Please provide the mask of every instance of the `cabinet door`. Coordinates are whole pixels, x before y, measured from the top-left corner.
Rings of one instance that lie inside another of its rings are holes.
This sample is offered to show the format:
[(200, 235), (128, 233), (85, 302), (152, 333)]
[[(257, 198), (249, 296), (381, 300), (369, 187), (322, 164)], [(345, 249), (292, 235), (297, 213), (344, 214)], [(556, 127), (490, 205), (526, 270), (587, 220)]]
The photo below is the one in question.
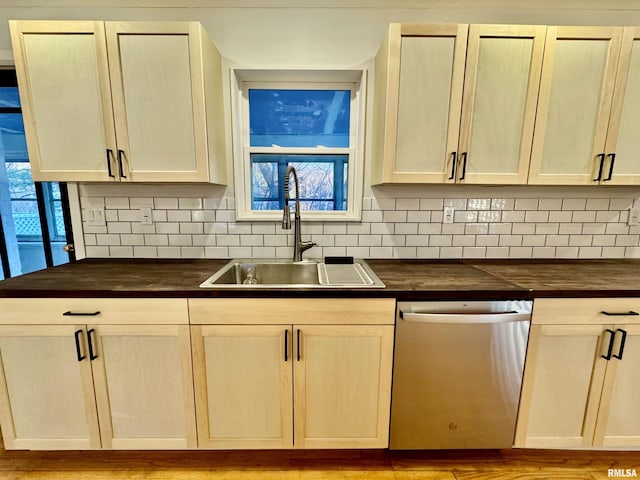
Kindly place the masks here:
[(640, 184), (640, 163), (637, 158), (640, 150), (640, 137), (637, 131), (637, 127), (640, 122), (640, 27), (625, 27), (624, 31), (612, 110), (608, 131), (605, 150), (607, 156), (602, 183), (606, 184), (625, 185)]
[(601, 158), (605, 151), (605, 142), (611, 106), (622, 33), (622, 27), (548, 27), (545, 50), (529, 177), (529, 184), (579, 184), (592, 185), (598, 181)]
[(379, 71), (377, 65), (376, 78), (383, 78), (387, 83), (375, 88), (385, 88), (386, 96), (377, 91), (377, 110), (385, 119), (378, 118), (379, 141), (373, 143), (377, 154), (382, 155), (382, 182), (397, 183), (440, 183), (453, 182), (452, 169), (458, 142), (468, 25), (405, 25), (391, 24), (387, 48), (383, 48), (376, 59), (376, 63), (385, 68), (386, 72)]
[(83, 326), (0, 326), (0, 421), (6, 449), (95, 449), (100, 448), (100, 438), (95, 401), (91, 367), (86, 349), (86, 331)]
[(294, 326), (296, 347), (294, 363), (295, 392), (294, 396), (295, 446), (303, 448), (387, 448), (388, 441), (393, 340), (394, 327), (390, 325), (380, 326), (305, 326)]
[(13, 48), (25, 126), (25, 130), (33, 179), (37, 181), (107, 181), (116, 179), (110, 173), (110, 163), (115, 159), (107, 152), (116, 148), (105, 37), (103, 22), (75, 21), (71, 22), (25, 21), (10, 21)]
[(176, 449), (197, 448), (196, 427), (189, 333), (188, 325), (174, 326), (110, 326), (103, 325), (90, 328), (89, 332), (95, 360), (92, 361), (103, 449)]
[(600, 356), (607, 353), (610, 337), (606, 326), (594, 325), (532, 325), (530, 333), (515, 441), (515, 447), (560, 448), (588, 447), (592, 445), (602, 386), (608, 362)]
[(207, 140), (205, 123), (201, 31), (199, 24), (186, 22), (151, 23), (147, 22), (107, 22), (106, 27), (115, 120), (119, 149), (118, 153), (124, 181), (208, 181)]
[[(621, 325), (616, 327), (616, 341), (613, 347), (613, 355), (607, 367), (606, 374), (594, 441), (594, 446), (611, 448), (640, 447), (640, 415), (638, 415), (638, 398), (640, 398), (640, 347), (640, 325)], [(623, 330), (627, 333), (623, 351), (621, 356)]]
[(527, 180), (544, 47), (546, 27), (538, 26), (470, 25), (469, 32), (461, 125), (457, 180), (466, 183), (526, 184)]
[(193, 351), (199, 448), (291, 448), (293, 443), (292, 373), (291, 342), (291, 325), (246, 325), (242, 326), (205, 326), (191, 327)]

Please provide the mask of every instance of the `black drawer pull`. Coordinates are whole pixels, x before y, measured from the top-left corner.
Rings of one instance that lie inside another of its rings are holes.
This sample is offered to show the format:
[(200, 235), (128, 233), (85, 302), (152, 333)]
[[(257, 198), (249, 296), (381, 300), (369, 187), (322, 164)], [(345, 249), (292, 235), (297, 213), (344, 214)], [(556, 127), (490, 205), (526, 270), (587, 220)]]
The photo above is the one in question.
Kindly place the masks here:
[(597, 177), (592, 180), (595, 182), (597, 182), (601, 180), (603, 171), (605, 156), (607, 156), (603, 153), (597, 155), (595, 156), (600, 158), (599, 168)]
[(627, 335), (627, 331), (626, 331), (622, 329), (618, 329), (615, 331), (623, 333), (622, 334), (622, 336), (620, 346), (618, 353), (613, 355), (613, 358), (618, 358), (616, 359), (622, 360), (622, 358), (624, 351), (626, 340)]
[(86, 358), (86, 356), (81, 353), (80, 339), (79, 336), (83, 331), (81, 328), (74, 333), (76, 349), (77, 357), (78, 362), (80, 362)]
[(610, 333), (610, 337), (609, 341), (608, 350), (606, 355), (601, 355), (601, 359), (602, 358), (608, 361), (611, 359), (613, 347), (614, 340), (615, 336), (615, 332), (611, 329), (607, 329), (604, 331)]
[(640, 316), (640, 313), (634, 311), (622, 312), (613, 312), (601, 311), (600, 313), (607, 316)]
[(451, 153), (452, 157), (452, 167), (451, 174), (448, 178), (448, 180), (452, 180), (455, 178), (455, 174), (457, 161), (457, 151), (456, 153), (455, 151)]
[(90, 312), (76, 312), (68, 311), (61, 314), (64, 316), (96, 316), (100, 314), (101, 313), (100, 311)]
[(95, 332), (95, 329), (89, 329), (87, 333), (88, 341), (89, 353), (89, 357), (91, 361), (95, 360), (98, 356), (95, 351), (92, 339), (92, 334), (96, 333)]

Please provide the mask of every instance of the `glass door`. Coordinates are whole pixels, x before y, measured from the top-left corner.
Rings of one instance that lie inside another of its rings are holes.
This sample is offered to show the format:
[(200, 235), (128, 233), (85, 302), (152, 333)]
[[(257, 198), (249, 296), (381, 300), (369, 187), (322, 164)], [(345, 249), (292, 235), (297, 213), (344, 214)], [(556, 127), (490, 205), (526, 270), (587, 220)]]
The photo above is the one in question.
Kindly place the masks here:
[(33, 182), (29, 163), (16, 78), (14, 70), (0, 70), (0, 258), (2, 265), (2, 278), (7, 278), (75, 260), (72, 243), (72, 235), (66, 184), (54, 182)]

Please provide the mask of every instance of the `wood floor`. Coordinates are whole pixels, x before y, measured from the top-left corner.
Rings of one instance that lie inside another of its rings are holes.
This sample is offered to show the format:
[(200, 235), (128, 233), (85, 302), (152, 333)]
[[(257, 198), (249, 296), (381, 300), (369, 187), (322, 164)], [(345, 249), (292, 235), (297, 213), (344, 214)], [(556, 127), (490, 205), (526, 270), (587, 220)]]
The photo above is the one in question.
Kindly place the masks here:
[(0, 445), (0, 480), (80, 480), (84, 479), (99, 480), (209, 480), (415, 480), (600, 480), (609, 478), (608, 468), (635, 469), (640, 476), (640, 452), (608, 452), (512, 450), (392, 452), (384, 450), (326, 451), (253, 451), (125, 452), (121, 451), (49, 452), (5, 451)]

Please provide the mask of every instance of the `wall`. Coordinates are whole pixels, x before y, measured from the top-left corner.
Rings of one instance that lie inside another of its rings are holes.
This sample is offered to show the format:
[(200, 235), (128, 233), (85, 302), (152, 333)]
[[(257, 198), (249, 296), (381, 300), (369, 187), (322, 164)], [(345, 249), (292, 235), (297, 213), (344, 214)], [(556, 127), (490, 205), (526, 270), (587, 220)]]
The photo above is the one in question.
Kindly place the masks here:
[[(548, 1), (462, 0), (456, 2), (407, 0), (367, 2), (352, 0), (343, 2), (279, 1), (266, 8), (263, 1), (186, 0), (175, 4), (171, 0), (115, 2), (120, 8), (105, 8), (97, 0), (19, 1), (6, 0), (0, 8), (0, 57), (11, 49), (6, 19), (197, 20), (201, 21), (226, 59), (226, 69), (233, 65), (275, 67), (372, 67), (372, 60), (389, 22), (516, 23), (583, 25), (640, 25), (640, 6), (629, 0), (614, 0), (606, 3), (589, 0)], [(368, 187), (369, 170), (365, 170), (363, 223), (337, 224), (303, 224), (304, 231), (323, 248), (311, 250), (310, 255), (347, 254), (362, 257), (601, 257), (640, 257), (637, 227), (626, 226), (627, 209), (640, 198), (640, 189), (629, 188), (503, 187)], [(246, 256), (289, 256), (290, 235), (274, 223), (234, 222), (233, 187), (97, 185), (86, 184), (80, 188), (82, 206), (106, 205), (107, 227), (84, 227), (87, 256), (204, 256), (223, 257)], [(153, 206), (155, 223), (144, 227), (137, 222), (139, 206)], [(441, 224), (442, 207), (451, 203), (458, 209), (454, 225)], [(374, 86), (370, 75), (369, 93)]]

